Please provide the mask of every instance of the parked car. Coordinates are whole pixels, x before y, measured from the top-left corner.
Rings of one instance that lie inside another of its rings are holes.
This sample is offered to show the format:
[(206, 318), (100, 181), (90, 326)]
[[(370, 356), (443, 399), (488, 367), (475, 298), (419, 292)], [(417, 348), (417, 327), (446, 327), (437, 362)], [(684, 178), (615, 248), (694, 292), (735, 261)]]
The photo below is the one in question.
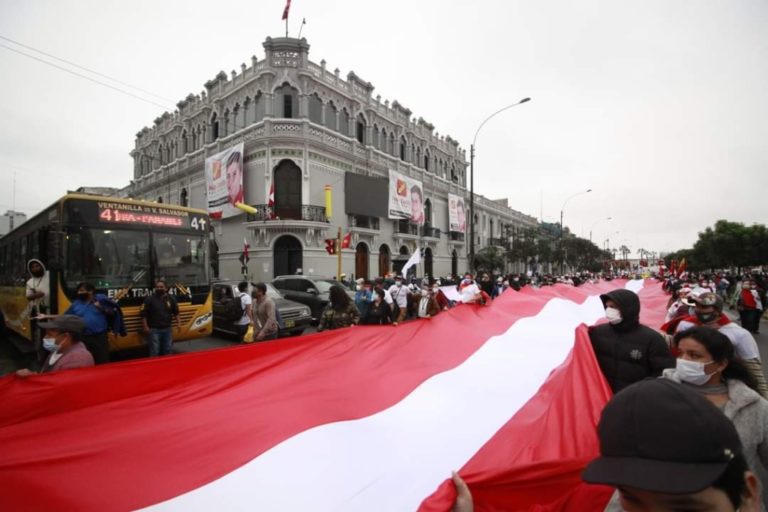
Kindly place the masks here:
[[(295, 336), (301, 335), (305, 328), (311, 324), (312, 317), (310, 308), (302, 304), (286, 299), (273, 285), (267, 284), (267, 296), (273, 299), (284, 326), (278, 332), (278, 337)], [(237, 331), (234, 326), (234, 322), (228, 315), (230, 308), (229, 303), (237, 298), (239, 294), (236, 281), (221, 281), (213, 284), (213, 330), (222, 333), (236, 335)]]
[(313, 321), (318, 321), (323, 311), (329, 302), (329, 290), (334, 285), (340, 286), (346, 290), (348, 294), (353, 300), (355, 294), (338, 281), (330, 278), (305, 276), (301, 275), (277, 276), (271, 283), (276, 288), (283, 294), (285, 298), (308, 306), (311, 310)]

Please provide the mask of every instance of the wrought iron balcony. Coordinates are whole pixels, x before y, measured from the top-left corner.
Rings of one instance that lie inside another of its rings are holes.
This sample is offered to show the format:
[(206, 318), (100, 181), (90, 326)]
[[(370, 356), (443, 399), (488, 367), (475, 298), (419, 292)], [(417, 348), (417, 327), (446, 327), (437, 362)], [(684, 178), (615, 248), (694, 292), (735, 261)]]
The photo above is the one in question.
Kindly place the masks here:
[(398, 220), (396, 229), (397, 233), (402, 234), (414, 235), (418, 236), (419, 232), (419, 226), (416, 224), (414, 224), (407, 220)]
[(490, 246), (506, 247), (507, 243), (505, 239), (501, 238), (489, 238), (488, 241)]
[(429, 225), (424, 225), (422, 228), (422, 236), (426, 237), (435, 238), (440, 238), (441, 234), (441, 229), (433, 227)]
[(465, 234), (460, 232), (453, 231), (449, 231), (449, 240), (454, 241), (464, 242), (465, 240)]
[(380, 221), (378, 217), (365, 216), (359, 215), (350, 215), (349, 217), (350, 227), (362, 228), (363, 229), (380, 230)]
[(263, 205), (251, 205), (258, 211), (255, 213), (247, 213), (247, 222), (264, 221), (297, 220), (316, 222), (327, 222), (324, 206), (308, 205), (302, 205), (294, 207), (281, 207), (279, 204), (274, 207)]

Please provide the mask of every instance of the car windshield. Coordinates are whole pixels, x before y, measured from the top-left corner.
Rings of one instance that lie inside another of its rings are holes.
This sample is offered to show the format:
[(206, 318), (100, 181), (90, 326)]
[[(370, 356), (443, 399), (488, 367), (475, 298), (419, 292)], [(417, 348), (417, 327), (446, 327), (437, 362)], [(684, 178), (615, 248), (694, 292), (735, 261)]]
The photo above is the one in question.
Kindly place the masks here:
[(267, 288), (267, 297), (274, 299), (283, 299), (283, 297), (281, 293), (271, 284), (268, 283), (266, 284)]
[(329, 292), (331, 287), (335, 285), (339, 286), (346, 289), (342, 284), (335, 280), (331, 279), (324, 279), (322, 280), (316, 280), (315, 283), (320, 293), (325, 293)]

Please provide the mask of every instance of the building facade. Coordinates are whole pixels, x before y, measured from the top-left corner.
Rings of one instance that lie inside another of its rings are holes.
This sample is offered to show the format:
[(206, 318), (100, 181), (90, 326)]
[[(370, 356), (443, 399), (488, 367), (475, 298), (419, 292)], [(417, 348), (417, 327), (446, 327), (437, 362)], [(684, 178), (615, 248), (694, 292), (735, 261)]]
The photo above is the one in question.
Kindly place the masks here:
[[(468, 197), (466, 153), (452, 137), (439, 134), (429, 122), (411, 117), (413, 112), (396, 101), (390, 102), (373, 95), (374, 87), (350, 71), (344, 80), (337, 69), (329, 71), (324, 60), (318, 64), (309, 60), (309, 46), (305, 39), (269, 38), (263, 43), (265, 59), (252, 58), (250, 67), (243, 63), (239, 72), (218, 73), (198, 96), (191, 94), (177, 104), (178, 110), (158, 116), (153, 125), (138, 132), (133, 150), (134, 178), (121, 195), (207, 209), (205, 159), (237, 144), (244, 144), (243, 173), (244, 202), (257, 210), (214, 222), (212, 235), (218, 247), (218, 277), (235, 278), (241, 275), (240, 257), (245, 241), (250, 245), (248, 275), (253, 280), (271, 280), (274, 276), (299, 272), (320, 276), (335, 276), (338, 261), (327, 253), (325, 239), (335, 238), (339, 229), (351, 235), (351, 246), (343, 251), (342, 271), (349, 276), (372, 278), (400, 268), (415, 250), (422, 250), (423, 257), (416, 274), (440, 276), (466, 271), (468, 234), (449, 230), (448, 195)], [(380, 215), (361, 215), (352, 198), (366, 192), (349, 184), (349, 174), (374, 180), (387, 178), (391, 169), (423, 184), (424, 225)], [(477, 250), (488, 245), (506, 246), (514, 229), (539, 226), (535, 218), (519, 213), (501, 202), (475, 196)], [(332, 189), (332, 216), (326, 217), (325, 186)]]
[(12, 210), (9, 210), (0, 217), (0, 236), (3, 236), (19, 226), (27, 220), (26, 214)]

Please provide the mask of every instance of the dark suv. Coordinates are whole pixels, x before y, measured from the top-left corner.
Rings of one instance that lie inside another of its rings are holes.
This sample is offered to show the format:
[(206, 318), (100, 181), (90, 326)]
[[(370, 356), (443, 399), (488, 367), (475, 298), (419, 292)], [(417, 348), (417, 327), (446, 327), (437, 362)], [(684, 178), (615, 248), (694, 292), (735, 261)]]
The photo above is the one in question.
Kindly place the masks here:
[(279, 276), (274, 279), (271, 284), (281, 292), (285, 298), (309, 306), (314, 321), (318, 321), (323, 311), (329, 302), (329, 291), (332, 285), (338, 285), (345, 289), (352, 299), (354, 299), (354, 293), (348, 290), (342, 283), (330, 278), (314, 277), (298, 275), (289, 275), (287, 276)]
[[(278, 334), (279, 337), (294, 336), (301, 335), (304, 330), (312, 322), (311, 311), (307, 306), (284, 298), (272, 285), (267, 284), (267, 296), (274, 300), (276, 307), (279, 312), (283, 325)], [(228, 316), (229, 307), (228, 302), (236, 300), (240, 293), (237, 288), (238, 281), (221, 281), (213, 284), (213, 330), (222, 333), (236, 335), (237, 331), (232, 320)]]

